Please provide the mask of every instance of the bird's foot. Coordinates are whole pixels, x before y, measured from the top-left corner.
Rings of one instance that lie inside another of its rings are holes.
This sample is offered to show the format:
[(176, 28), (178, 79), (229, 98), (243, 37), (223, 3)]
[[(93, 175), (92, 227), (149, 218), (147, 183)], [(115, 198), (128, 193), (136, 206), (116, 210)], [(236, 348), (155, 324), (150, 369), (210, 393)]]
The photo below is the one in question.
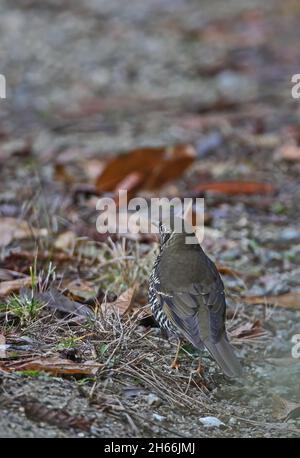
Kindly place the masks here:
[(202, 377), (204, 373), (205, 369), (204, 365), (200, 362), (199, 363), (197, 369), (194, 371), (201, 377)]
[(179, 370), (180, 366), (179, 362), (177, 358), (175, 358), (172, 362), (170, 366), (171, 368), (172, 369)]

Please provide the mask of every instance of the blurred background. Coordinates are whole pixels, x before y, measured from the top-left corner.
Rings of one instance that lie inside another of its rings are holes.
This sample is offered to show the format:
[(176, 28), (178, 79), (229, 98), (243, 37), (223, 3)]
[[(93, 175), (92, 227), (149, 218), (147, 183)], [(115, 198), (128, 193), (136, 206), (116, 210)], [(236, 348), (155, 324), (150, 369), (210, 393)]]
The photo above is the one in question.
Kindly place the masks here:
[(253, 118), (264, 126), (247, 126), (249, 130), (257, 128), (274, 130), (279, 117), (296, 114), (299, 105), (291, 100), (291, 75), (299, 71), (298, 22), (300, 13), (297, 0), (289, 0), (285, 2), (246, 0), (241, 1), (153, 0), (145, 1), (59, 0), (16, 0), (12, 2), (3, 0), (0, 7), (1, 21), (0, 28), (1, 46), (0, 57), (1, 71), (7, 78), (7, 101), (1, 101), (1, 130), (33, 135), (34, 147), (44, 149), (49, 144), (77, 144), (89, 145), (99, 151), (109, 151), (144, 144), (197, 140), (203, 129), (200, 114), (218, 112), (227, 109), (235, 113), (242, 112), (240, 117), (235, 116), (235, 123), (246, 124), (254, 103), (259, 105)]

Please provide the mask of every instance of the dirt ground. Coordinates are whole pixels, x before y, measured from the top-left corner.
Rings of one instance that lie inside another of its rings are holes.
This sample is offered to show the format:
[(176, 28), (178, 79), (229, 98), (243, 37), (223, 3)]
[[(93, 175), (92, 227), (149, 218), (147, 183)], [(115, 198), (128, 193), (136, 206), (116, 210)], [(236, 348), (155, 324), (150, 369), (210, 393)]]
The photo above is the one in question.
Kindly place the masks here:
[[(140, 285), (135, 307), (146, 305), (147, 282), (153, 260), (155, 243), (143, 240), (118, 249), (103, 247), (94, 230), (95, 216), (93, 201), (83, 187), (97, 159), (145, 145), (193, 144), (197, 152), (197, 160), (185, 174), (165, 189), (187, 190), (201, 181), (249, 180), (268, 184), (274, 188), (272, 193), (237, 195), (205, 193), (205, 205), (208, 218), (204, 243), (207, 253), (220, 265), (228, 299), (228, 329), (247, 374), (245, 382), (227, 380), (205, 352), (200, 354), (186, 345), (180, 355), (180, 367), (177, 372), (169, 367), (176, 343), (163, 336), (153, 322), (130, 316), (125, 323), (113, 314), (95, 321), (66, 317), (62, 312), (44, 311), (33, 320), (16, 320), (16, 311), (7, 313), (7, 297), (0, 297), (0, 331), (9, 346), (5, 355), (0, 353), (0, 437), (299, 437), (300, 433), (300, 359), (292, 356), (292, 337), (300, 333), (300, 179), (299, 143), (300, 101), (291, 97), (291, 76), (300, 72), (299, 24), (300, 7), (297, 1), (177, 0), (122, 1), (118, 0), (18, 0), (0, 2), (0, 71), (7, 80), (7, 99), (0, 101), (0, 218), (22, 218), (37, 228), (47, 228), (47, 238), (35, 235), (26, 241), (16, 238), (0, 246), (0, 268), (28, 275), (38, 248), (37, 267), (47, 285), (81, 280), (113, 296), (112, 301), (136, 282)], [(43, 370), (5, 370), (5, 363), (35, 356), (49, 357), (53, 355), (75, 362), (94, 361), (104, 366), (96, 375), (55, 375)], [(58, 235), (71, 229), (80, 240), (80, 248), (70, 253), (57, 245)], [(206, 416), (215, 416), (224, 423), (218, 427), (206, 428), (199, 419)], [(206, 370), (202, 378), (195, 371), (200, 355)], [(114, 259), (127, 255), (128, 259), (114, 266)], [(253, 303), (244, 297), (263, 297)]]

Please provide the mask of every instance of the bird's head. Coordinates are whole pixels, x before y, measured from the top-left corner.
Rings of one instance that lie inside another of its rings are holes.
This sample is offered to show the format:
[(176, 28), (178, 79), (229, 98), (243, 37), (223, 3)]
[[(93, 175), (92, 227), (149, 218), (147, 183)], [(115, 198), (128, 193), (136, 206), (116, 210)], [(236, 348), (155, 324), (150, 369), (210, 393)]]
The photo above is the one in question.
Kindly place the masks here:
[(162, 249), (166, 246), (167, 242), (171, 241), (176, 239), (176, 246), (178, 242), (179, 243), (185, 244), (187, 236), (194, 236), (195, 234), (194, 228), (187, 223), (186, 221), (181, 218), (177, 217), (173, 217), (168, 221), (164, 220), (159, 222), (160, 245)]
[(160, 220), (159, 225), (160, 243), (162, 247), (167, 241), (168, 241), (172, 233), (172, 228), (167, 225), (163, 223)]

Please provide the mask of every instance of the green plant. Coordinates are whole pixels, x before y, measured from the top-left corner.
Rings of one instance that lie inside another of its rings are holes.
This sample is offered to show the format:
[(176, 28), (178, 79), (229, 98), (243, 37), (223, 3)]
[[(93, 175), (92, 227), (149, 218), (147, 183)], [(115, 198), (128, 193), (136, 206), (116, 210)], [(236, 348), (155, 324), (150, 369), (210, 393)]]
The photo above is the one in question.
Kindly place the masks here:
[(44, 374), (44, 372), (39, 370), (24, 370), (20, 371), (16, 371), (17, 376), (18, 375), (32, 377), (39, 377), (39, 376)]
[(78, 341), (81, 340), (81, 337), (70, 336), (63, 339), (57, 344), (56, 349), (59, 350), (74, 348), (77, 344)]
[(43, 303), (39, 299), (35, 298), (32, 294), (29, 296), (25, 295), (21, 296), (14, 294), (9, 297), (5, 305), (1, 303), (1, 308), (7, 312), (9, 312), (19, 318), (21, 325), (27, 324), (31, 322), (35, 318), (36, 318), (43, 306)]
[(30, 288), (20, 295), (14, 294), (9, 297), (5, 302), (0, 303), (0, 311), (10, 313), (19, 318), (21, 326), (28, 324), (37, 317), (44, 304), (37, 296), (37, 292), (47, 288), (50, 281), (55, 276), (55, 270), (51, 262), (45, 275), (43, 271), (37, 276), (37, 256), (35, 256), (34, 263), (29, 269), (30, 275)]

